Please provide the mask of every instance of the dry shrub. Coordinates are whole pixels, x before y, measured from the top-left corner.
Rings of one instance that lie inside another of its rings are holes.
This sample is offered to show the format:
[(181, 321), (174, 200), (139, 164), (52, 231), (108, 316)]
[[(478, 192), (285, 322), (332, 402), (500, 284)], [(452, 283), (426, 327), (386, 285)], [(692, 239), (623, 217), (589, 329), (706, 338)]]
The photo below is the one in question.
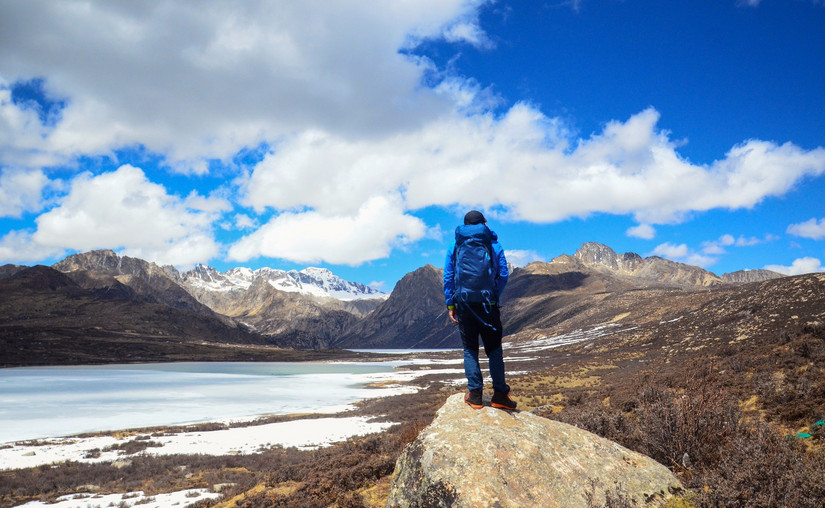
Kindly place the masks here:
[(402, 424), (400, 429), (398, 435), (402, 448), (416, 439), (421, 431), (429, 425), (429, 422), (425, 420), (416, 420)]
[(670, 466), (701, 466), (713, 464), (719, 460), (719, 454), (723, 444), (738, 432), (741, 413), (736, 399), (730, 396), (714, 381), (712, 369), (689, 373), (685, 386), (675, 390), (666, 389), (655, 380), (649, 380), (644, 386), (639, 396), (637, 414), (642, 441), (645, 453), (661, 463)]
[(638, 448), (639, 444), (638, 435), (638, 426), (632, 419), (632, 415), (591, 400), (585, 403), (566, 408), (559, 413), (553, 414), (552, 410), (546, 411), (537, 411), (538, 415), (573, 425), (598, 435), (619, 443), (628, 448)]
[(704, 470), (694, 483), (697, 491), (697, 500), (701, 506), (716, 507), (768, 507), (822, 508), (825, 498), (825, 477), (822, 470), (825, 458), (821, 450), (809, 452), (799, 439), (780, 435), (766, 424), (760, 424), (736, 436), (727, 443), (720, 459), (715, 467)]
[[(668, 466), (680, 475), (683, 483), (695, 493), (691, 502), (701, 507), (813, 507), (822, 508), (825, 497), (825, 477), (822, 466), (825, 462), (825, 450), (815, 446), (810, 451), (803, 441), (794, 437), (784, 437), (768, 423), (745, 424), (733, 389), (725, 385), (724, 374), (709, 368), (689, 372), (683, 380), (648, 375), (641, 381), (632, 400), (622, 400), (616, 408), (593, 399), (555, 414), (549, 413), (541, 415), (578, 426), (645, 454)], [(621, 498), (612, 500), (615, 506), (621, 506)]]

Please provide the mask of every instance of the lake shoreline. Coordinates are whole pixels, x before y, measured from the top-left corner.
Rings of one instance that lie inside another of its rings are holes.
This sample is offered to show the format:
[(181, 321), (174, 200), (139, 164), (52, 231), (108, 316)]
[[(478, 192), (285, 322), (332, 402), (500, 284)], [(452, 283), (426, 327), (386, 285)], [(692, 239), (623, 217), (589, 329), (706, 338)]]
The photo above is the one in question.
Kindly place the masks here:
[[(105, 430), (62, 434), (48, 433), (34, 437), (6, 440), (0, 444), (0, 470), (7, 471), (70, 461), (85, 462), (116, 461), (121, 455), (166, 453), (173, 448), (177, 453), (208, 454), (248, 454), (274, 446), (307, 448), (322, 447), (363, 435), (382, 431), (401, 422), (382, 412), (367, 414), (357, 409), (366, 401), (416, 393), (426, 385), (418, 380), (424, 376), (445, 376), (460, 378), (462, 374), (459, 358), (432, 358), (433, 352), (426, 358), (413, 358), (409, 355), (402, 361), (390, 359), (386, 353), (380, 356), (381, 362), (345, 361), (312, 362), (316, 369), (331, 369), (345, 374), (310, 372), (297, 376), (322, 379), (326, 376), (345, 376), (347, 383), (355, 382), (359, 387), (355, 400), (347, 400), (336, 406), (324, 405), (303, 411), (224, 417), (219, 416), (193, 423), (140, 426), (122, 425)], [(105, 377), (110, 372), (131, 372), (132, 363), (106, 366), (76, 367), (80, 377), (88, 377), (93, 370)], [(209, 371), (210, 362), (198, 362), (191, 365), (181, 364), (186, 374)], [(291, 371), (283, 375), (263, 375), (259, 378), (297, 382)], [(244, 362), (232, 362), (223, 364), (229, 369), (221, 372), (232, 373), (249, 366)], [(196, 434), (200, 438), (186, 447), (180, 441)], [(233, 435), (236, 446), (224, 448), (219, 445)], [(47, 368), (74, 373), (74, 366)], [(251, 366), (266, 370), (271, 365), (254, 362)], [(299, 434), (284, 438), (285, 429), (292, 429)], [(144, 365), (167, 367), (177, 374), (169, 363)], [(267, 439), (266, 428), (279, 439)], [(432, 369), (439, 362), (450, 368)], [(272, 368), (285, 364), (278, 361)], [(100, 453), (101, 448), (112, 453)], [(38, 372), (40, 368), (26, 368)], [(158, 371), (149, 370), (152, 376)]]
[(321, 361), (368, 361), (376, 359), (387, 359), (378, 353), (371, 353), (366, 350), (330, 349), (303, 349), (281, 348), (276, 346), (220, 343), (183, 343), (149, 340), (142, 345), (142, 354), (133, 353), (122, 355), (117, 350), (83, 354), (84, 350), (95, 349), (105, 342), (106, 346), (113, 345), (108, 341), (101, 341), (95, 338), (75, 340), (77, 349), (69, 352), (60, 347), (51, 347), (53, 341), (43, 339), (44, 343), (39, 354), (16, 354), (13, 349), (4, 350), (3, 358), (0, 362), (0, 369), (24, 367), (72, 366), (126, 364), (194, 362), (298, 362)]

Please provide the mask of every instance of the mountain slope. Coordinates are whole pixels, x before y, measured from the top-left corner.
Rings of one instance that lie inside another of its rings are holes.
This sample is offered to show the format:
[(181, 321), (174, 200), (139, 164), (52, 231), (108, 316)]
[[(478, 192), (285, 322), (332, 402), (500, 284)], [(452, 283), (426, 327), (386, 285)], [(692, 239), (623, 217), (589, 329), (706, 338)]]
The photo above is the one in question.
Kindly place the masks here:
[(579, 263), (594, 270), (605, 272), (621, 277), (630, 277), (639, 282), (656, 282), (670, 285), (683, 286), (710, 286), (723, 283), (722, 279), (711, 272), (698, 267), (672, 261), (656, 256), (644, 258), (634, 253), (617, 254), (610, 247), (592, 242), (587, 242), (572, 256), (563, 255), (555, 259), (551, 263), (574, 264)]
[(372, 311), (385, 299), (386, 295), (361, 284), (344, 281), (326, 269), (310, 268), (300, 271), (287, 271), (264, 268), (253, 271), (247, 268), (237, 268), (221, 273), (210, 267), (199, 265), (193, 271), (175, 275), (181, 286), (200, 302), (216, 312), (232, 318), (271, 338), (274, 342), (284, 346), (314, 349), (332, 347), (353, 325), (362, 316)]
[(456, 348), (461, 346), (457, 328), (449, 322), (442, 292), (442, 272), (431, 265), (427, 265), (408, 274), (399, 281), (389, 298), (373, 312), (353, 325), (351, 331), (342, 338), (338, 345), (353, 348)]
[(110, 278), (99, 285), (101, 276), (90, 275), (86, 272), (74, 274), (93, 287), (85, 287), (68, 275), (49, 267), (36, 266), (24, 269), (0, 281), (0, 348), (3, 352), (2, 365), (13, 365), (153, 361), (195, 357), (205, 343), (266, 344), (267, 339), (244, 328), (227, 324), (225, 318), (201, 314), (159, 303), (145, 301), (144, 297), (128, 286)]
[(217, 294), (242, 292), (249, 289), (256, 280), (263, 279), (278, 290), (289, 293), (295, 293), (319, 299), (332, 299), (340, 301), (379, 300), (386, 298), (385, 294), (362, 284), (346, 281), (326, 269), (310, 267), (300, 271), (293, 270), (287, 271), (268, 268), (262, 268), (254, 271), (247, 268), (235, 268), (222, 273), (209, 266), (199, 265), (192, 270), (177, 277), (190, 292), (202, 294), (209, 293)]
[[(266, 268), (254, 271), (240, 267), (223, 273), (202, 265), (185, 274), (138, 259), (118, 256), (111, 251), (96, 251), (69, 257), (53, 266), (65, 272), (65, 279), (41, 272), (42, 280), (30, 274), (28, 294), (23, 285), (7, 292), (30, 306), (29, 320), (21, 319), (22, 307), (10, 310), (5, 326), (23, 326), (25, 336), (32, 337), (39, 327), (48, 335), (58, 328), (73, 338), (98, 328), (113, 336), (131, 330), (144, 337), (180, 337), (185, 343), (201, 332), (205, 341), (264, 342), (295, 348), (406, 348), (461, 347), (458, 332), (446, 317), (440, 269), (427, 265), (405, 276), (386, 300), (364, 286), (342, 281), (326, 270), (312, 269), (288, 272)], [(502, 319), (508, 340), (522, 340), (602, 326), (656, 327), (705, 308), (713, 299), (755, 288), (753, 280), (782, 281), (789, 278), (762, 269), (718, 276), (703, 269), (654, 257), (645, 258), (633, 253), (618, 254), (605, 245), (586, 243), (572, 255), (562, 255), (547, 263), (535, 263), (514, 270), (502, 298)], [(0, 268), (0, 282), (8, 282), (30, 269), (8, 265)], [(65, 308), (83, 317), (75, 323), (66, 317)], [(198, 331), (192, 320), (204, 318), (203, 331)], [(124, 309), (119, 314), (111, 309), (114, 301)], [(47, 289), (57, 295), (43, 296)], [(6, 298), (6, 305), (17, 305)], [(227, 332), (229, 339), (218, 338)]]
[(198, 301), (166, 273), (163, 268), (138, 258), (122, 257), (110, 250), (98, 250), (72, 255), (53, 265), (55, 269), (65, 273), (83, 287), (96, 288), (104, 287), (116, 281), (132, 289), (139, 298), (148, 303), (156, 303), (206, 316), (215, 317), (214, 313)]

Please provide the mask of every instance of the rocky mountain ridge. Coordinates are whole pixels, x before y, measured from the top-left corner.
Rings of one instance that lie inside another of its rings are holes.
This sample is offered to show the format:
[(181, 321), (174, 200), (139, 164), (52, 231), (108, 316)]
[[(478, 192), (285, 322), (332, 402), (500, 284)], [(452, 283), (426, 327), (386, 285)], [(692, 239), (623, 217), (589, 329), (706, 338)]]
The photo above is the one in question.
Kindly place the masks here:
[[(221, 292), (235, 292), (248, 290), (256, 280), (263, 279), (279, 291), (300, 294), (321, 299), (328, 298), (344, 301), (371, 299), (385, 299), (387, 295), (363, 284), (346, 281), (335, 275), (328, 269), (310, 267), (300, 271), (285, 271), (266, 267), (255, 270), (243, 267), (235, 268), (220, 273), (214, 268), (200, 264), (188, 272), (173, 274), (177, 279), (193, 290), (199, 290)], [(173, 268), (167, 267), (167, 272), (172, 272)]]
[(127, 286), (147, 302), (156, 303), (190, 311), (200, 315), (215, 315), (210, 309), (199, 302), (162, 268), (154, 263), (150, 263), (141, 259), (125, 256), (121, 257), (111, 250), (98, 250), (79, 254), (74, 254), (53, 265), (52, 268), (66, 274), (83, 287), (90, 289), (113, 287), (116, 282)]
[[(289, 272), (267, 268), (258, 270), (236, 268), (222, 273), (203, 264), (186, 273), (134, 258), (119, 256), (112, 251), (94, 251), (67, 257), (52, 268), (64, 273), (80, 288), (97, 298), (117, 297), (135, 304), (150, 304), (217, 321), (232, 329), (244, 329), (270, 344), (307, 349), (332, 348), (406, 348), (461, 347), (457, 331), (447, 318), (442, 294), (441, 269), (428, 265), (406, 275), (388, 297), (362, 285), (343, 281), (327, 270), (313, 269)], [(709, 298), (710, 292), (731, 291), (754, 280), (770, 280), (781, 275), (763, 270), (738, 272), (720, 277), (700, 268), (655, 257), (645, 258), (633, 253), (618, 254), (605, 245), (587, 242), (573, 255), (562, 255), (547, 263), (535, 263), (513, 270), (502, 300), (502, 317), (506, 333), (519, 337), (551, 327), (571, 327), (615, 317), (643, 302), (667, 301), (684, 302)], [(27, 267), (0, 266), (0, 284)], [(142, 329), (153, 328), (153, 323), (145, 323)]]
[(189, 272), (181, 273), (170, 267), (165, 268), (180, 285), (199, 302), (216, 312), (236, 320), (269, 337), (276, 343), (301, 348), (331, 348), (358, 320), (378, 307), (388, 296), (363, 284), (346, 281), (326, 269), (312, 267), (299, 271), (285, 271), (266, 267), (254, 271), (248, 268), (234, 268), (223, 273), (204, 265), (199, 265)]
[(553, 259), (550, 263), (572, 266), (582, 265), (589, 268), (607, 272), (617, 276), (632, 277), (638, 280), (691, 287), (707, 287), (720, 284), (759, 282), (784, 276), (768, 270), (744, 270), (725, 274), (721, 277), (702, 268), (673, 261), (656, 256), (644, 258), (635, 253), (618, 254), (606, 245), (588, 241), (580, 247), (573, 256), (563, 255)]

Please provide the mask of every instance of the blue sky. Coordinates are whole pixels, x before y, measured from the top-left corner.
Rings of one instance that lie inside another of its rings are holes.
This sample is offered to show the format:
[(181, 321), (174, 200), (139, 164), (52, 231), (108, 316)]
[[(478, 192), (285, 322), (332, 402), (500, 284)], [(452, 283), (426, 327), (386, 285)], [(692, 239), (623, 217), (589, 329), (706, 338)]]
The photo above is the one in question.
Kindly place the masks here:
[(482, 209), (515, 265), (574, 253), (583, 242), (597, 241), (621, 252), (658, 255), (719, 273), (765, 267), (791, 274), (825, 271), (825, 3), (821, 0), (627, 0), (534, 2), (434, 0), (411, 2), (184, 2), (34, 1), (0, 3), (0, 263), (50, 264), (72, 253), (102, 248), (185, 269), (202, 262), (223, 270), (236, 266), (284, 268), (326, 267), (342, 277), (389, 290), (405, 274), (427, 263), (440, 267), (453, 230), (468, 209)]

